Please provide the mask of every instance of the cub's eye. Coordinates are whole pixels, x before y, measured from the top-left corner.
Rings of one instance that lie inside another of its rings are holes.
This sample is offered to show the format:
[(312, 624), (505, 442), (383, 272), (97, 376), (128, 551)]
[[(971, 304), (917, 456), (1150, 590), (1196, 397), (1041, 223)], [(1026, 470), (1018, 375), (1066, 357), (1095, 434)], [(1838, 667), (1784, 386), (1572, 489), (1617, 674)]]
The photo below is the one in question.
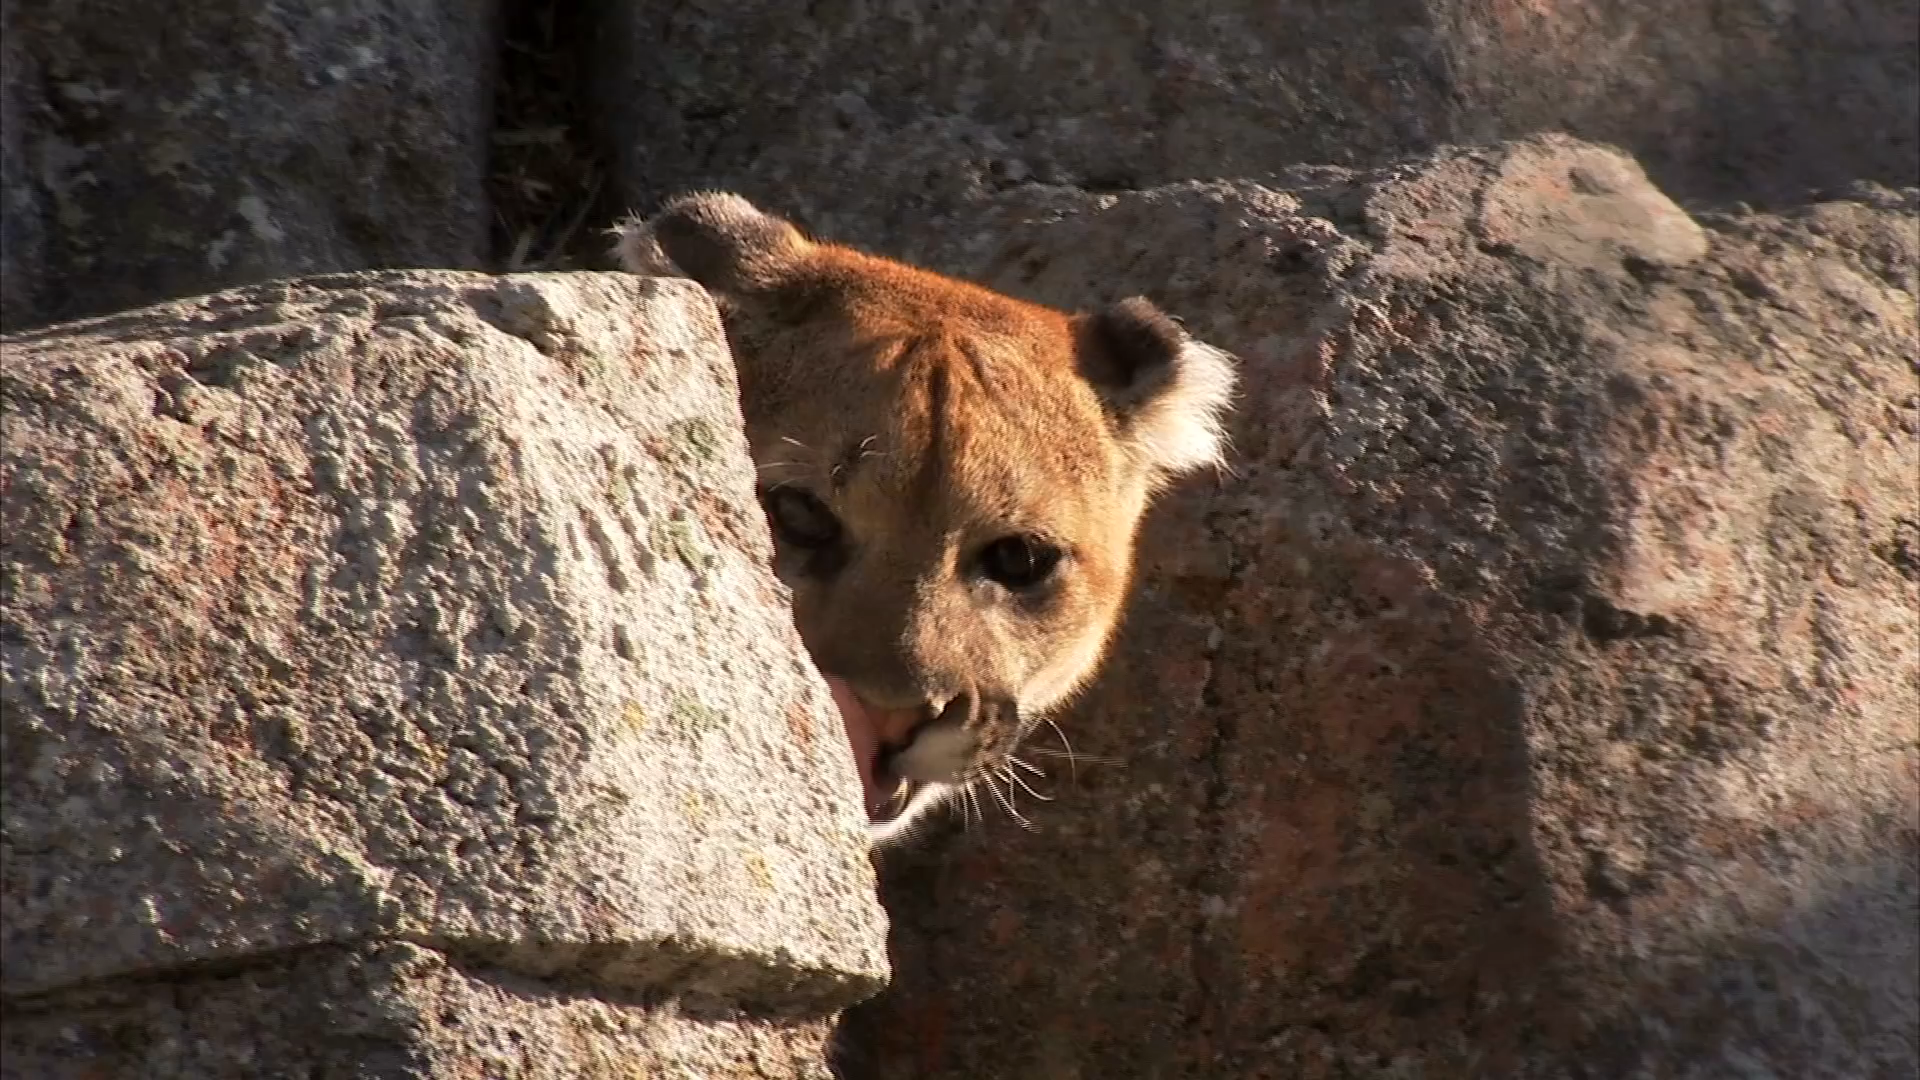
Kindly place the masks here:
[(762, 492), (763, 505), (779, 538), (785, 542), (799, 547), (822, 548), (835, 543), (841, 536), (841, 525), (833, 513), (817, 497), (799, 488), (777, 487)]
[(1022, 536), (1008, 536), (992, 542), (980, 552), (980, 565), (986, 576), (1008, 589), (1019, 590), (1031, 588), (1043, 582), (1052, 574), (1062, 555), (1060, 549), (1034, 537)]

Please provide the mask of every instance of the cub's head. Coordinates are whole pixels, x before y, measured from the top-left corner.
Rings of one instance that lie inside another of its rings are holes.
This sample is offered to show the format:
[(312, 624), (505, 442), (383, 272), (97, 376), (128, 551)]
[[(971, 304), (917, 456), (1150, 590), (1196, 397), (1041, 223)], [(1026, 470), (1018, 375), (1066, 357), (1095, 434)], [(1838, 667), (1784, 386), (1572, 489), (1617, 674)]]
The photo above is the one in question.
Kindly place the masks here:
[(1220, 419), (1233, 388), (1233, 366), (1226, 354), (1195, 341), (1146, 299), (1132, 298), (1088, 314), (1064, 314), (969, 284), (803, 236), (795, 227), (734, 195), (698, 194), (670, 201), (652, 220), (623, 226), (617, 251), (629, 271), (686, 275), (706, 286), (722, 307), (741, 382), (743, 414), (777, 551), (776, 573), (791, 587), (800, 637), (835, 689), (865, 782), (876, 841), (901, 836), (919, 814), (1005, 763), (1020, 738), (1089, 677), (1101, 658), (1128, 589), (1136, 527), (1152, 494), (1174, 476), (1220, 460)]

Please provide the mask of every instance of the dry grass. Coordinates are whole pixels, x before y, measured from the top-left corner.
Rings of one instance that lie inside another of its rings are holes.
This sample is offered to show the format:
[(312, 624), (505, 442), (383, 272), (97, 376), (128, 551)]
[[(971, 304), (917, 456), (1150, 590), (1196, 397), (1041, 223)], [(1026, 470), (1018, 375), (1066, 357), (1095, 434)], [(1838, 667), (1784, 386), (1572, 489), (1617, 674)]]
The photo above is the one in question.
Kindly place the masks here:
[(585, 127), (579, 73), (582, 68), (576, 46), (581, 29), (577, 7), (562, 0), (525, 0), (509, 6), (504, 34), (506, 48), (497, 91), (488, 188), (494, 219), (492, 234), (495, 269), (502, 272), (596, 268), (602, 264), (594, 229), (584, 227), (594, 214), (604, 185), (605, 171)]

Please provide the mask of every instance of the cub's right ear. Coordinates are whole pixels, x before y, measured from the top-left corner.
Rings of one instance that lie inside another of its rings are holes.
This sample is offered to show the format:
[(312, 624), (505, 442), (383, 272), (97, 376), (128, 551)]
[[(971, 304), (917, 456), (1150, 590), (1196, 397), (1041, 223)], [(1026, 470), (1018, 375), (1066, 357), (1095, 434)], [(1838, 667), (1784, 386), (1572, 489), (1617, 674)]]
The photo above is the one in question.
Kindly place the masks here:
[(1235, 362), (1227, 353), (1190, 338), (1181, 326), (1144, 297), (1131, 297), (1080, 319), (1082, 334), (1080, 370), (1101, 398), (1121, 440), (1156, 485), (1197, 467), (1222, 464), (1225, 442), (1223, 419), (1230, 406), (1236, 382)]
[(631, 219), (617, 226), (614, 252), (623, 268), (630, 273), (690, 277), (718, 295), (740, 295), (776, 287), (793, 278), (814, 246), (789, 222), (764, 212), (739, 195), (709, 192), (678, 196), (666, 202), (655, 216), (645, 221)]

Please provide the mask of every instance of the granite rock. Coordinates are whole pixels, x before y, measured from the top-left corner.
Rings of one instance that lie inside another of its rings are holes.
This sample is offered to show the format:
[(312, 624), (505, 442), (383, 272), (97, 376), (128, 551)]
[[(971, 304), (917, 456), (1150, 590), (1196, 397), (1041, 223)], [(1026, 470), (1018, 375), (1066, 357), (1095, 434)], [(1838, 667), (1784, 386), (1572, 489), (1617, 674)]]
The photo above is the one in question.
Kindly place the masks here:
[(69, 996), (54, 1007), (10, 1011), (0, 1076), (30, 1080), (109, 1076), (164, 1080), (301, 1075), (377, 1080), (425, 1077), (468, 1077), (501, 1080), (655, 1077), (665, 1080), (824, 1080), (828, 1020), (694, 1013), (646, 995), (571, 986), (468, 963), (408, 942), (323, 947), (259, 958), (239, 969), (168, 981), (163, 989), (138, 983)]
[[(9, 1012), (73, 1019), (99, 994), (168, 996), (187, 982), (245, 1014), (235, 978), (270, 967), (297, 982), (352, 952), (403, 946), (441, 976), (351, 976), (413, 1005), (453, 994), (488, 1015), (487, 994), (522, 1001), (485, 1022), (525, 1040), (539, 1030), (524, 999), (561, 991), (637, 1023), (666, 1009), (792, 1025), (817, 1044), (827, 1016), (880, 987), (888, 971), (856, 777), (824, 683), (806, 659), (770, 561), (722, 332), (710, 298), (689, 282), (615, 275), (483, 275), (389, 271), (269, 284), (4, 338), (4, 621), (0, 977)], [(293, 1068), (260, 1042), (220, 1050)], [(192, 1058), (179, 1075), (248, 1075)], [(153, 1031), (159, 1004), (124, 1005)]]
[(93, 0), (5, 0), (0, 5), (0, 119), (0, 201), (4, 201), (4, 253), (0, 255), (0, 328), (14, 330), (272, 278), (379, 267), (479, 267), (486, 256), (488, 221), (484, 192), (495, 66), (497, 5), (493, 0), (341, 0), (320, 6), (225, 1), (130, 6)]
[(1039, 185), (1005, 195), (977, 221), (917, 238), (940, 265), (1044, 301), (1077, 306), (1142, 291), (1244, 361), (1231, 472), (1168, 501), (1145, 531), (1140, 591), (1105, 676), (1060, 726), (1084, 762), (1033, 756), (1054, 775), (1050, 804), (1017, 795), (1031, 833), (997, 817), (889, 858), (882, 879), (895, 924), (893, 988), (848, 1017), (848, 1076), (1614, 1077), (1909, 1076), (1920, 1061), (1920, 479), (1920, 399), (1915, 356), (1920, 197), (1871, 186), (1784, 214), (1686, 215), (1613, 150), (1553, 137), (1437, 153), (1380, 170), (1294, 169), (1272, 182), (1197, 182), (1105, 195)]
[(641, 210), (686, 187), (731, 187), (824, 233), (916, 261), (928, 225), (967, 221), (986, 197), (1033, 182), (1115, 193), (1200, 178), (1266, 179), (1298, 162), (1372, 168), (1453, 143), (1483, 143), (1551, 130), (1618, 145), (1643, 163), (1661, 187), (1684, 199), (1799, 202), (1808, 190), (1867, 179), (1896, 184), (1920, 183), (1920, 11), (1912, 0), (1756, 4), (1746, 0), (1493, 4), (1454, 0), (1336, 3), (1261, 0), (905, 4), (745, 2), (605, 5), (587, 107), (597, 112), (621, 199)]

